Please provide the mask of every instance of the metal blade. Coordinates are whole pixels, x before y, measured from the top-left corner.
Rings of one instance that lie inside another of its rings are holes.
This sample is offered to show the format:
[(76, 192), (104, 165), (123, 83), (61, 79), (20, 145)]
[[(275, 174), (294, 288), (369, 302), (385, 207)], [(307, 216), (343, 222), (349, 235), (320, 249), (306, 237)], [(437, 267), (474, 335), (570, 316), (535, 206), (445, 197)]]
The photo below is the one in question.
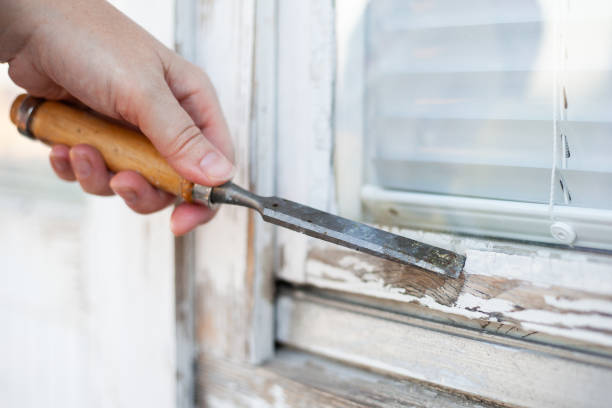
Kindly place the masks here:
[(334, 215), (291, 201), (275, 197), (259, 197), (232, 184), (213, 188), (212, 201), (216, 203), (225, 203), (245, 206), (258, 210), (265, 221), (297, 231), (313, 237), (337, 244), (379, 257), (405, 264), (413, 265), (437, 273), (453, 277), (457, 277), (462, 270), (465, 262), (465, 257), (450, 251), (423, 243)]

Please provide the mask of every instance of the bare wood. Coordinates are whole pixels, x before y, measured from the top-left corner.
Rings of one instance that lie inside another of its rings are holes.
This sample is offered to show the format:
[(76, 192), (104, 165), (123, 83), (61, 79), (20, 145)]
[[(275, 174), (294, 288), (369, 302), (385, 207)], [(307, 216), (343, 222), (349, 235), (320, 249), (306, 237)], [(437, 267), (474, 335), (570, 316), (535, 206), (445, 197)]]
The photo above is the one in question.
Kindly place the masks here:
[[(185, 180), (170, 166), (145, 136), (138, 132), (86, 111), (57, 101), (44, 101), (35, 112), (31, 120), (30, 128), (34, 136), (39, 140), (50, 145), (57, 144), (62, 144), (70, 146), (85, 144), (95, 147), (102, 154), (108, 167), (112, 171), (132, 170), (138, 172), (152, 184), (158, 188), (175, 195), (180, 195), (187, 201), (191, 201), (192, 183)], [(20, 95), (14, 102), (11, 108), (11, 120), (17, 125), (17, 112), (26, 95)]]
[(392, 378), (328, 360), (324, 358), (283, 348), (270, 362), (260, 367), (256, 367), (219, 358), (207, 358), (203, 360), (200, 375), (201, 382), (200, 386), (206, 393), (205, 403), (207, 407), (250, 407), (254, 406), (276, 408), (297, 407), (326, 407), (349, 408), (370, 407), (374, 408), (417, 407), (483, 408), (497, 406), (485, 402), (474, 400), (417, 382)]

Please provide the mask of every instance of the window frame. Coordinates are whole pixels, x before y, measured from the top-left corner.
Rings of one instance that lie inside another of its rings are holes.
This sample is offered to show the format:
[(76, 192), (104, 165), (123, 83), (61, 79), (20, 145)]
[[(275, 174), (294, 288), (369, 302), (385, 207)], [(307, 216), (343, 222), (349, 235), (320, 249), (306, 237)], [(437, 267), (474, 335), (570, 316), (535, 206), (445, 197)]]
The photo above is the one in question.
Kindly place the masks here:
[[(598, 279), (609, 285), (610, 258), (604, 255), (504, 241), (479, 240), (449, 234), (393, 229), (416, 238), (465, 253), (478, 270), (467, 271), (456, 281), (409, 268), (398, 271), (405, 279), (402, 293), (384, 280), (385, 273), (394, 272), (394, 264), (354, 257), (355, 253), (291, 232), (266, 225), (255, 212), (226, 206), (210, 224), (196, 232), (194, 248), (195, 266), (195, 334), (198, 350), (198, 379), (208, 405), (216, 406), (242, 399), (226, 385), (253, 376), (269, 376), (286, 356), (282, 346), (296, 347), (300, 355), (309, 360), (309, 353), (318, 353), (347, 365), (355, 365), (397, 376), (398, 372), (377, 368), (331, 347), (324, 351), (316, 346), (344, 334), (335, 327), (316, 325), (294, 313), (287, 313), (286, 292), (275, 298), (275, 279), (325, 292), (341, 305), (359, 304), (355, 310), (397, 309), (395, 313), (430, 327), (431, 331), (459, 326), (470, 333), (475, 348), (486, 344), (486, 353), (494, 356), (499, 347), (509, 347), (499, 341), (483, 341), (496, 329), (503, 334), (521, 333), (512, 338), (514, 349), (527, 359), (542, 342), (547, 354), (565, 359), (557, 353), (582, 343), (576, 338), (559, 336), (558, 327), (539, 333), (522, 332), (510, 319), (496, 323), (503, 302), (526, 293), (506, 289), (510, 286), (559, 301), (557, 309), (582, 316), (612, 313), (612, 300)], [(265, 0), (256, 2), (205, 2), (200, 5), (195, 61), (211, 74), (234, 138), (240, 170), (235, 181), (259, 194), (275, 194), (325, 210), (360, 218), (361, 202), (358, 190), (357, 201), (343, 200), (350, 186), (361, 182), (355, 170), (361, 168), (361, 155), (354, 156), (351, 149), (339, 151), (339, 143), (350, 141), (349, 122), (341, 123), (342, 109), (337, 88), (341, 80), (337, 75), (336, 40), (341, 41), (341, 33), (336, 31), (337, 11), (347, 7), (355, 14), (357, 6), (348, 0), (319, 0), (293, 3)], [(472, 388), (458, 375), (449, 382), (426, 376), (423, 371), (400, 374), (491, 401), (516, 401), (492, 388)], [(602, 364), (597, 363), (610, 350), (587, 342), (574, 360), (593, 368), (586, 377), (600, 378)], [(556, 380), (568, 374), (562, 371), (542, 392), (518, 369), (510, 375), (525, 379), (524, 389), (534, 391), (533, 404), (553, 405), (550, 399)], [(244, 401), (264, 401), (263, 406), (273, 406), (279, 399), (269, 397), (272, 389), (249, 379)], [(486, 299), (477, 304), (459, 303), (465, 289), (484, 290)], [(286, 383), (273, 375), (279, 385), (273, 392), (293, 396), (296, 382), (304, 385), (304, 378)], [(475, 360), (474, 348), (466, 347), (456, 358)], [(295, 336), (304, 331), (313, 335), (303, 343)], [(491, 313), (487, 321), (469, 313)], [(376, 286), (362, 280), (364, 269)], [(439, 297), (448, 292), (456, 294), (445, 301)], [(572, 326), (564, 334), (581, 334)], [(550, 305), (544, 304), (534, 312), (545, 312)], [(342, 281), (328, 272), (344, 274)], [(315, 395), (321, 388), (306, 388)], [(298, 289), (289, 296), (301, 296)], [(256, 369), (250, 365), (266, 363)], [(280, 351), (274, 343), (281, 340)]]
[[(604, 361), (608, 361), (611, 337), (581, 328), (590, 318), (611, 312), (612, 259), (609, 254), (525, 242), (480, 238), (408, 228), (398, 228), (397, 222), (391, 222), (387, 228), (415, 239), (468, 254), (468, 265), (460, 280), (455, 282), (407, 268), (400, 270), (390, 263), (376, 260), (306, 237), (278, 230), (276, 244), (280, 260), (276, 279), (295, 285), (331, 291), (331, 296), (359, 303), (349, 295), (365, 297), (370, 308), (397, 307), (400, 312), (421, 319), (470, 328), (478, 333), (472, 347), (465, 347), (464, 359), (475, 358), (476, 350), (489, 333), (503, 333), (504, 340), (515, 339), (522, 345), (515, 350), (528, 356), (533, 344), (544, 344), (550, 348), (575, 349), (582, 357), (594, 352)], [(365, 32), (359, 18), (368, 1), (336, 0), (333, 29), (311, 29), (329, 23), (328, 16), (320, 15), (316, 6), (298, 13), (279, 13), (279, 37), (294, 39), (293, 48), (311, 50), (296, 61), (295, 55), (280, 44), (278, 56), (278, 105), (292, 108), (278, 111), (278, 192), (281, 196), (355, 219), (363, 218), (362, 207), (363, 142), (361, 136), (364, 127), (355, 112), (362, 112), (356, 100), (362, 96), (361, 65), (346, 57), (359, 58), (359, 36)], [(282, 343), (354, 364), (369, 366), (354, 355), (343, 354), (344, 346), (325, 350), (318, 346), (349, 333), (301, 317), (301, 312), (288, 312), (277, 301), (277, 337)], [(419, 373), (412, 372), (411, 376), (468, 393), (476, 393), (501, 402), (525, 403), (486, 386), (475, 391), (460, 378), (445, 384), (423, 371)], [(556, 381), (543, 384), (516, 371), (510, 375), (524, 378), (526, 388), (532, 387), (533, 403), (550, 404), (547, 395), (554, 395)], [(296, 141), (300, 146), (300, 160), (312, 159), (309, 173), (295, 163), (295, 151), (289, 146)], [(540, 299), (521, 312), (523, 295)], [(393, 269), (406, 278), (403, 286), (394, 285)], [(295, 69), (298, 65), (318, 67), (317, 75)], [(436, 296), (456, 289), (458, 296), (444, 301)], [(568, 314), (578, 319), (566, 327), (558, 321)], [(540, 236), (548, 233), (548, 225), (537, 219)], [(322, 67), (328, 68), (332, 64), (332, 76), (321, 75)], [(300, 31), (309, 26), (310, 39), (303, 39)], [(320, 118), (330, 118), (330, 126), (321, 127)], [(311, 333), (310, 340), (301, 341), (299, 333)], [(349, 65), (348, 76), (340, 75), (340, 69)], [(325, 87), (333, 88), (333, 97), (329, 98)], [(497, 346), (491, 344), (488, 349), (493, 356)], [(597, 233), (610, 231), (606, 223)], [(596, 228), (602, 224), (600, 219), (589, 226)], [(430, 210), (438, 214), (440, 206), (432, 206)], [(611, 322), (600, 322), (599, 331)], [(389, 214), (388, 209), (381, 205), (378, 210)], [(367, 326), (355, 330), (366, 331)], [(482, 297), (475, 293), (482, 290)]]

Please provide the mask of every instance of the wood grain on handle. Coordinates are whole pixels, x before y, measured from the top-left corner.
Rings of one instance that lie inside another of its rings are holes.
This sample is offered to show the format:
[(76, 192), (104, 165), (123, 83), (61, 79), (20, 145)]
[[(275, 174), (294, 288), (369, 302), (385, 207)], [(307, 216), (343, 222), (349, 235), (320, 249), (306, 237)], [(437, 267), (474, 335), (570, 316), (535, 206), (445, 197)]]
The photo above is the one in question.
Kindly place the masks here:
[[(132, 170), (138, 172), (152, 184), (158, 188), (175, 195), (181, 195), (186, 201), (191, 202), (192, 198), (193, 183), (187, 181), (178, 174), (165, 160), (146, 137), (140, 133), (104, 119), (88, 112), (61, 102), (51, 101), (44, 101), (36, 110), (30, 122), (30, 130), (35, 138), (50, 145), (61, 144), (72, 146), (79, 144), (85, 144), (95, 147), (103, 156), (108, 168), (113, 171)], [(11, 120), (17, 125), (19, 108), (27, 95), (20, 95), (15, 100), (11, 108)]]

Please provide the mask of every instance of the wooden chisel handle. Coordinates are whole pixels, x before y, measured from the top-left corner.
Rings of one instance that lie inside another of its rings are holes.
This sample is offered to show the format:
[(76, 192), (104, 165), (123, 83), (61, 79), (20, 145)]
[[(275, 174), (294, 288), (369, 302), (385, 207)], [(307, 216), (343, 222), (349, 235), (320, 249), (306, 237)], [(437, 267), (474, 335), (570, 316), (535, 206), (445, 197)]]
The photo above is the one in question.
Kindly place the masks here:
[(139, 132), (122, 126), (78, 108), (61, 102), (44, 100), (27, 95), (20, 95), (13, 102), (10, 113), (11, 119), (22, 134), (50, 145), (61, 144), (72, 146), (83, 144), (91, 145), (100, 151), (110, 171), (132, 170), (138, 172), (154, 186), (169, 193), (182, 196), (186, 201), (191, 202), (194, 185), (180, 176), (165, 160), (146, 137)]

